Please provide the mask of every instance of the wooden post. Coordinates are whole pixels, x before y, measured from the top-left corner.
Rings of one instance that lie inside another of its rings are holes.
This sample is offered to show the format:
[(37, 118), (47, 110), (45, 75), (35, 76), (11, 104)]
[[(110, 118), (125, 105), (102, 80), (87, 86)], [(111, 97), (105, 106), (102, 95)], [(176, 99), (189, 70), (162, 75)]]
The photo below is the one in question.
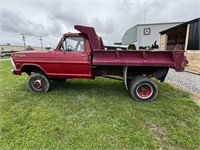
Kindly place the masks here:
[(166, 34), (162, 34), (164, 35), (160, 35), (160, 50), (166, 50), (167, 48), (167, 43), (168, 35)]
[(185, 44), (185, 48), (184, 49), (186, 53), (186, 57), (187, 56), (187, 52), (188, 42), (189, 36), (190, 24), (188, 24), (187, 27), (186, 35)]

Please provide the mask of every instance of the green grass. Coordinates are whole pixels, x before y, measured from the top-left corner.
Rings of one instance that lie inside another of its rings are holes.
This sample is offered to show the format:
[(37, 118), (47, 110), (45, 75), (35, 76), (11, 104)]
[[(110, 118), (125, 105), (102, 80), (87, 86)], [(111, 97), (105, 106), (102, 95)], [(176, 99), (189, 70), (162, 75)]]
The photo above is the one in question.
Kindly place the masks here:
[(57, 82), (52, 82), (51, 91), (45, 94), (36, 94), (29, 91), (26, 84), (27, 75), (17, 76), (12, 75), (9, 70), (12, 69), (10, 61), (0, 62), (0, 149), (160, 149), (199, 149), (200, 134), (199, 119), (199, 108), (189, 97), (187, 93), (164, 83), (157, 83), (160, 90), (158, 97), (153, 103), (140, 103), (132, 100), (125, 89), (122, 82), (109, 79), (99, 78), (92, 80), (80, 80), (76, 79), (67, 81), (63, 83)]

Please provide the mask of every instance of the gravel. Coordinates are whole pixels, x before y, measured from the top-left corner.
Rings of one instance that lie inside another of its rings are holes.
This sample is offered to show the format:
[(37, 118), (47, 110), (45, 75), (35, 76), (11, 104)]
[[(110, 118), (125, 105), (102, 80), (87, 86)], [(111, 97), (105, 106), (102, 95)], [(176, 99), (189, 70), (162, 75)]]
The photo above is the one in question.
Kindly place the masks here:
[(174, 71), (176, 70), (170, 69), (166, 78), (165, 81), (166, 82), (173, 84), (189, 92), (195, 93), (196, 95), (200, 96), (200, 75), (195, 74), (187, 72), (178, 72)]

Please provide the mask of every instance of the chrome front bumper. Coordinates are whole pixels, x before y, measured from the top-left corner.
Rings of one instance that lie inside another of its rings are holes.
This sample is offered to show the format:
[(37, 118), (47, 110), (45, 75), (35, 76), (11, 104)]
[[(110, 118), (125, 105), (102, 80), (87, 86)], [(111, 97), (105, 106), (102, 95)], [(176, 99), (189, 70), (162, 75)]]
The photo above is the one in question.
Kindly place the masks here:
[(16, 67), (16, 66), (12, 58), (11, 59), (11, 63), (14, 68), (15, 69), (10, 70), (12, 74), (17, 74), (15, 73)]
[(14, 69), (13, 69), (11, 70), (10, 70), (13, 75), (14, 73)]
[(11, 63), (14, 68), (15, 70), (16, 68), (16, 66), (12, 58), (11, 59)]

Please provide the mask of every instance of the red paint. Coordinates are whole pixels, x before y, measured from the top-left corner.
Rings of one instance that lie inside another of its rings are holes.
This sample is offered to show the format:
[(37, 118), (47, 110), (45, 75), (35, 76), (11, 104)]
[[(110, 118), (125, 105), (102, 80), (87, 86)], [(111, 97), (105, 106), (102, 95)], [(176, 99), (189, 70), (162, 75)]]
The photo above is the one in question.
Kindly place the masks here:
[[(95, 67), (100, 66), (137, 66), (141, 66), (149, 67), (147, 66), (156, 67), (167, 67), (174, 68), (178, 71), (183, 71), (185, 66), (185, 60), (183, 51), (150, 51), (146, 50), (142, 51), (119, 51), (115, 50), (111, 51), (105, 51), (101, 38), (96, 35), (94, 28), (90, 27), (80, 26), (75, 26), (75, 30), (76, 29), (82, 33), (70, 33), (64, 34), (56, 49), (53, 51), (23, 51), (15, 53), (12, 56), (14, 62), (16, 66), (14, 73), (20, 75), (24, 71), (23, 68), (28, 66), (29, 67), (34, 66), (42, 71), (50, 78), (94, 78), (95, 76), (93, 72)], [(67, 38), (73, 38), (78, 37), (83, 40), (82, 47), (82, 51), (62, 51), (62, 45), (63, 41)]]
[(99, 50), (97, 51), (93, 51), (93, 65), (97, 65), (114, 66), (147, 66), (164, 67), (168, 67), (175, 68), (177, 72), (178, 71), (182, 71), (185, 69), (182, 67), (182, 63), (184, 62), (184, 55), (183, 51), (151, 51), (147, 50), (137, 51), (122, 51), (124, 50), (118, 51), (109, 51)]
[(138, 97), (144, 100), (146, 100), (150, 97), (151, 97), (153, 93), (153, 89), (149, 84), (145, 83), (140, 85), (139, 85), (136, 90), (136, 93)]

